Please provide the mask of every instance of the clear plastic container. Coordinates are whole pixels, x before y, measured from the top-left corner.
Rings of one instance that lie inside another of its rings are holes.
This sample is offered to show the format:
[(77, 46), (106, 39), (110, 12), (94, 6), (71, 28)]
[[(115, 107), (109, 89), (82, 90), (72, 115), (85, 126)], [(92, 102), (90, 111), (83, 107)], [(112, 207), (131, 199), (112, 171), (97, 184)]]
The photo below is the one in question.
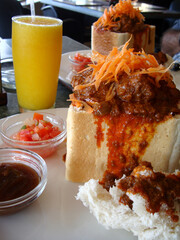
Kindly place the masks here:
[(31, 151), (15, 148), (0, 148), (0, 165), (5, 163), (6, 164), (8, 163), (17, 164), (19, 163), (31, 168), (38, 174), (39, 178), (39, 182), (37, 186), (30, 191), (28, 192), (24, 195), (14, 199), (6, 201), (0, 201), (0, 214), (9, 214), (20, 210), (32, 203), (40, 196), (45, 188), (47, 181), (47, 167), (45, 162), (42, 157), (41, 157), (37, 154)]
[(66, 126), (65, 121), (61, 118), (53, 114), (38, 111), (38, 114), (39, 113), (43, 114), (44, 118), (44, 120), (46, 120), (50, 122), (54, 125), (59, 127), (61, 133), (59, 134), (55, 137), (51, 139), (40, 141), (24, 141), (16, 140), (12, 138), (13, 134), (17, 133), (21, 128), (24, 124), (24, 121), (30, 118), (33, 118), (33, 112), (29, 112), (21, 114), (14, 115), (7, 118), (3, 121), (1, 126), (0, 127), (0, 131), (3, 142), (8, 146), (16, 148), (20, 148), (29, 150), (33, 151), (37, 153), (44, 158), (49, 156), (55, 152), (66, 137)]

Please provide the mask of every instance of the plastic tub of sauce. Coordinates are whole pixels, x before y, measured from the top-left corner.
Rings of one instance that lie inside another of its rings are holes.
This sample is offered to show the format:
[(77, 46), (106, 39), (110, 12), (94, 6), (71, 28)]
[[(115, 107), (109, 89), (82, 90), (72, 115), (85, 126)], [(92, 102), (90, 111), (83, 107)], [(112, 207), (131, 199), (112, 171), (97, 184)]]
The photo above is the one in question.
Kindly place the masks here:
[(47, 181), (47, 167), (45, 162), (42, 157), (35, 153), (30, 151), (16, 148), (0, 148), (0, 214), (8, 214), (19, 210), (26, 207), (34, 201), (40, 196), (44, 189), (46, 185)]

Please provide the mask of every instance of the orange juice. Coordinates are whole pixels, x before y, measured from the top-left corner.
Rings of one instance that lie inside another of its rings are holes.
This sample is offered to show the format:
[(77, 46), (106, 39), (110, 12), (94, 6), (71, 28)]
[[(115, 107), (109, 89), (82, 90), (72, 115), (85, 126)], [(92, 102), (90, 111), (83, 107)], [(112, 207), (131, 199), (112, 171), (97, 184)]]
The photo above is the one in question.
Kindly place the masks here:
[(30, 16), (18, 16), (12, 18), (12, 48), (15, 77), (17, 96), (20, 109), (29, 110), (34, 110), (50, 108), (54, 106), (57, 92), (58, 78), (59, 73), (62, 49), (62, 21), (58, 19), (46, 17), (35, 16), (34, 18)]

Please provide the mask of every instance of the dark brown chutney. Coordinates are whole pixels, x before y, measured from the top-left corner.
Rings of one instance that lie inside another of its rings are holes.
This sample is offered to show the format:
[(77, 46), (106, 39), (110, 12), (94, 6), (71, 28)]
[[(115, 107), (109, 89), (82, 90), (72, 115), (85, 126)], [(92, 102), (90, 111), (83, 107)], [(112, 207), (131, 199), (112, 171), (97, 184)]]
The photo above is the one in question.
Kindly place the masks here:
[(24, 195), (29, 192), (33, 189), (39, 184), (40, 180), (38, 174), (35, 170), (28, 166), (24, 164), (18, 163), (3, 163), (1, 164), (0, 165), (0, 201), (6, 201), (15, 199)]

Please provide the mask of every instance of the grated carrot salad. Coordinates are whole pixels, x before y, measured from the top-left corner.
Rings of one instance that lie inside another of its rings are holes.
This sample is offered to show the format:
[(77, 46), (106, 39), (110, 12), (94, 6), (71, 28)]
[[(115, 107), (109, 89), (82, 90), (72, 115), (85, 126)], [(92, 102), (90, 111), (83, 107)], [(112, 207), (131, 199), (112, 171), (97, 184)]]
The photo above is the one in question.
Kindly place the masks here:
[(95, 27), (100, 28), (98, 27), (103, 27), (104, 30), (109, 30), (115, 27), (118, 27), (118, 20), (116, 19), (119, 19), (121, 15), (126, 15), (130, 17), (128, 18), (134, 19), (136, 19), (135, 18), (139, 20), (139, 22), (143, 22), (144, 20), (144, 16), (143, 16), (138, 8), (134, 8), (131, 2), (131, 0), (120, 0), (119, 3), (118, 3), (114, 6), (111, 5), (108, 10), (106, 8), (104, 12), (104, 13), (94, 24)]
[(89, 64), (89, 68), (93, 69), (90, 82), (86, 84), (79, 85), (74, 88), (74, 90), (79, 90), (94, 84), (97, 91), (102, 82), (108, 83), (112, 82), (118, 82), (119, 76), (125, 73), (125, 74), (130, 75), (147, 74), (152, 77), (151, 80), (156, 87), (160, 87), (159, 81), (164, 80), (167, 82), (169, 87), (173, 88), (176, 86), (172, 80), (172, 75), (168, 72), (169, 68), (165, 68), (164, 66), (159, 64), (154, 56), (150, 54), (146, 54), (143, 50), (140, 52), (134, 52), (133, 48), (127, 49), (130, 40), (121, 48), (123, 49), (119, 50), (115, 46), (112, 51), (106, 56), (102, 55), (95, 51), (92, 57), (93, 64)]

